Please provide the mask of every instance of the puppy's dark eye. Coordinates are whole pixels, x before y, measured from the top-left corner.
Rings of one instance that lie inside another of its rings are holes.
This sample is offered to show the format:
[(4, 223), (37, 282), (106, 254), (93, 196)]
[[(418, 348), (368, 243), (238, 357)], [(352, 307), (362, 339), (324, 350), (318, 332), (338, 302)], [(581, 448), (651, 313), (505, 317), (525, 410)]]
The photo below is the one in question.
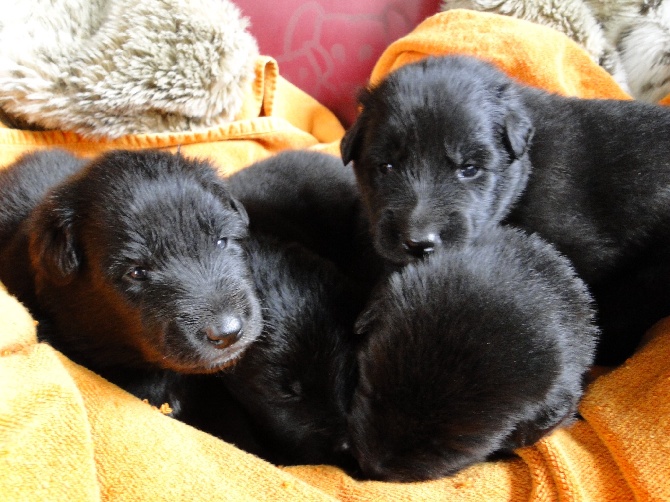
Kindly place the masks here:
[(389, 163), (380, 163), (378, 166), (378, 171), (383, 175), (387, 174), (393, 170), (393, 165)]
[(479, 168), (474, 165), (469, 164), (463, 166), (458, 170), (458, 174), (459, 178), (467, 179), (471, 179), (477, 176), (480, 172)]
[(144, 281), (148, 279), (149, 273), (147, 269), (142, 267), (135, 267), (126, 274), (131, 279), (137, 281)]
[(219, 249), (225, 249), (228, 245), (228, 238), (224, 237), (221, 237), (217, 240), (216, 244)]

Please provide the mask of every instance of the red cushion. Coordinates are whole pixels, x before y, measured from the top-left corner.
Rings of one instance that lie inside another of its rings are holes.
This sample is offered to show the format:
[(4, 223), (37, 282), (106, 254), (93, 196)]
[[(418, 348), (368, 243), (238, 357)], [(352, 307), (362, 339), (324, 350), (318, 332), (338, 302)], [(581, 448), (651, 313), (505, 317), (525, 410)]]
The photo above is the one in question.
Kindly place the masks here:
[(328, 1), (284, 0), (280, 1), (236, 0), (237, 4), (251, 21), (251, 32), (257, 39), (261, 53), (272, 56), (278, 61), (280, 72), (284, 77), (314, 97), (335, 113), (345, 126), (350, 125), (356, 114), (355, 102), (358, 90), (366, 84), (372, 67), (385, 48), (392, 42), (411, 31), (422, 20), (438, 11), (440, 0), (350, 0)]

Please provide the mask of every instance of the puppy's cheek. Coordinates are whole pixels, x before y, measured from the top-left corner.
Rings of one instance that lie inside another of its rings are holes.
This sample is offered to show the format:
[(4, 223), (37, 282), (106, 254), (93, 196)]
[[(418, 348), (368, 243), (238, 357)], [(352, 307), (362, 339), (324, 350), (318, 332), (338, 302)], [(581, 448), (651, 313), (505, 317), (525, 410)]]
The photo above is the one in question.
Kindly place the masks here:
[(168, 341), (169, 336), (168, 331), (168, 327), (164, 326), (155, 326), (148, 329), (145, 327), (142, 337), (137, 339), (140, 343), (139, 349), (143, 357), (146, 361), (153, 362), (163, 367), (165, 360), (169, 362), (172, 358), (173, 351), (171, 345)]
[(403, 248), (398, 224), (394, 214), (391, 210), (384, 210), (376, 225), (373, 226), (373, 237), (375, 246), (378, 253), (385, 259), (394, 263), (402, 265), (406, 264), (410, 261), (410, 257)]
[(378, 202), (374, 195), (368, 191), (364, 190), (361, 193), (361, 197), (363, 210), (369, 221), (374, 225), (379, 219), (380, 210)]
[(254, 291), (249, 290), (247, 297), (247, 307), (244, 309), (245, 319), (241, 341), (246, 344), (251, 343), (257, 339), (261, 335), (263, 326), (262, 311), (261, 305)]
[(478, 236), (481, 230), (481, 226), (472, 218), (462, 213), (453, 213), (449, 215), (448, 222), (441, 230), (440, 236), (444, 247), (449, 248), (458, 248), (468, 244)]
[(484, 229), (492, 224), (498, 223), (495, 218), (495, 214), (497, 210), (497, 201), (490, 196), (486, 196), (480, 198), (477, 202), (471, 205), (468, 210), (464, 210), (461, 219), (462, 225), (465, 226), (469, 233), (474, 236), (482, 233)]
[(167, 369), (180, 370), (186, 367), (189, 368), (197, 364), (199, 357), (190, 340), (186, 337), (181, 329), (173, 321), (163, 326), (160, 335), (156, 335), (151, 341), (152, 347), (145, 352), (145, 356), (147, 360), (155, 362), (161, 367)]

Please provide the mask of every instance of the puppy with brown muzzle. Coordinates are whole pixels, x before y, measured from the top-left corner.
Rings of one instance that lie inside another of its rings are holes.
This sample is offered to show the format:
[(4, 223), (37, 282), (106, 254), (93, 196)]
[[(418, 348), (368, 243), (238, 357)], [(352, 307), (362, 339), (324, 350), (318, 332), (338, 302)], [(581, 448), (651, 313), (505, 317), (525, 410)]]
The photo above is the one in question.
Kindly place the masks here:
[(388, 261), (402, 266), (441, 248), (465, 244), (499, 223), (511, 224), (543, 236), (570, 258), (595, 295), (604, 336), (599, 349), (599, 363), (615, 365), (631, 354), (641, 335), (649, 326), (670, 313), (670, 108), (633, 101), (593, 100), (562, 97), (518, 83), (485, 61), (465, 56), (432, 57), (400, 68), (361, 95), (362, 112), (340, 144), (345, 164), (352, 160), (377, 251)]
[(391, 481), (419, 481), (451, 475), (470, 465), (533, 443), (554, 429), (572, 423), (582, 393), (584, 376), (592, 364), (597, 334), (590, 294), (567, 260), (536, 235), (528, 236), (515, 229), (501, 228), (480, 235), (466, 248), (440, 249), (422, 261), (411, 263), (381, 282), (356, 324), (357, 331), (364, 336), (358, 353), (359, 377), (349, 413), (351, 448), (360, 465), (362, 477)]
[(227, 186), (210, 164), (159, 151), (113, 151), (86, 163), (64, 152), (44, 152), (28, 155), (0, 174), (0, 259), (0, 280), (41, 320), (47, 321), (39, 336), (76, 361), (157, 406), (168, 401), (178, 415), (180, 399), (172, 393), (179, 388), (177, 373), (212, 373), (233, 364), (262, 331), (261, 311), (243, 244), (248, 234), (248, 219), (242, 206), (233, 198)]

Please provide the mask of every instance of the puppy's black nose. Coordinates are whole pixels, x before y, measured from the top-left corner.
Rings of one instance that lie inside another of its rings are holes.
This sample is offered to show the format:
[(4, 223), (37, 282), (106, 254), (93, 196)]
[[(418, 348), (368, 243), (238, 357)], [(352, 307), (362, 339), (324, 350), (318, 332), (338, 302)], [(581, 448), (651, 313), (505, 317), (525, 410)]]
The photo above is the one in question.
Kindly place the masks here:
[(242, 329), (242, 322), (240, 318), (236, 316), (231, 315), (229, 316), (225, 316), (221, 319), (221, 323), (217, 326), (210, 326), (205, 329), (205, 333), (208, 341), (217, 348), (223, 349), (229, 346), (238, 340), (240, 337)]
[(404, 243), (404, 247), (408, 253), (416, 257), (422, 257), (433, 252), (438, 244), (439, 245), (441, 241), (440, 237), (434, 233), (429, 233), (419, 238), (412, 236), (407, 239)]

